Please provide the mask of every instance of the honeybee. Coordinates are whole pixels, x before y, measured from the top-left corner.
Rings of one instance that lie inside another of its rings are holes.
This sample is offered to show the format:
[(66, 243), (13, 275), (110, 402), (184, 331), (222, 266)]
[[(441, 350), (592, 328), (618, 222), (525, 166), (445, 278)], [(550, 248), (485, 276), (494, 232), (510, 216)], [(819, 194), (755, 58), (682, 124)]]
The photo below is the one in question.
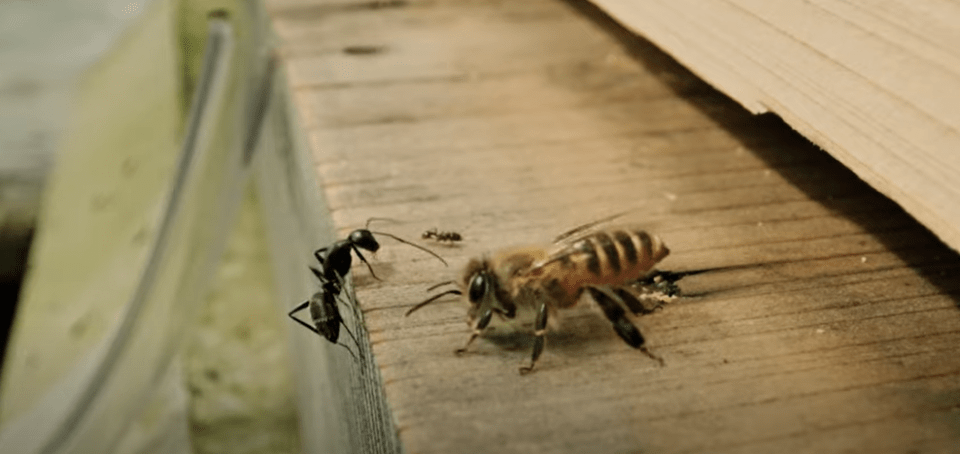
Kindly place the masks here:
[[(407, 315), (446, 295), (465, 295), (469, 304), (468, 319), (472, 332), (466, 344), (455, 352), (461, 355), (489, 325), (494, 314), (503, 319), (514, 319), (519, 309), (533, 309), (535, 313), (534, 331), (535, 339), (530, 364), (520, 368), (521, 375), (531, 372), (544, 349), (548, 321), (557, 315), (557, 311), (575, 306), (586, 290), (600, 307), (618, 335), (629, 345), (662, 364), (663, 360), (645, 347), (644, 337), (627, 316), (625, 308), (638, 316), (657, 310), (664, 299), (675, 295), (678, 291), (674, 283), (681, 273), (659, 273), (653, 270), (654, 266), (669, 254), (669, 250), (660, 238), (649, 234), (639, 227), (626, 225), (599, 229), (584, 234), (579, 228), (558, 237), (552, 245), (509, 248), (480, 259), (472, 259), (465, 268), (460, 282), (450, 281), (433, 286), (429, 290), (452, 284), (458, 288), (443, 291), (412, 307)], [(642, 301), (655, 293), (660, 302), (653, 308), (646, 308)]]

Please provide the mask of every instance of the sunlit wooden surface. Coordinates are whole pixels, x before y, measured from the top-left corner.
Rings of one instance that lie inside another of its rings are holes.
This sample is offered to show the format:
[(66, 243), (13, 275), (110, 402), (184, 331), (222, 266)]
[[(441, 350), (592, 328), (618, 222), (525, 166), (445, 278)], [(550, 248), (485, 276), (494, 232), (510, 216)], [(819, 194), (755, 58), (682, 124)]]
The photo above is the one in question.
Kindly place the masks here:
[[(382, 282), (356, 263), (352, 275), (399, 438), (408, 453), (494, 452), (511, 453), (552, 452), (950, 452), (960, 445), (959, 258), (895, 205), (773, 117), (754, 117), (695, 77), (649, 43), (631, 35), (580, 1), (403, 1), (351, 3), (310, 0), (268, 0), (301, 119), (315, 153), (318, 178), (342, 235), (375, 216), (401, 220), (376, 227), (418, 242), (422, 231), (433, 227), (460, 232), (466, 240), (453, 247), (423, 241), (451, 262), (450, 269), (416, 250), (385, 239), (373, 265)], [(516, 369), (528, 359), (532, 336), (506, 334), (502, 324), (461, 358), (452, 354), (468, 337), (466, 305), (452, 296), (405, 318), (406, 309), (426, 297), (429, 284), (458, 277), (468, 259), (513, 244), (545, 242), (569, 228), (626, 210), (623, 220), (643, 223), (673, 250), (661, 268), (677, 271), (711, 268), (730, 269), (685, 278), (680, 284), (687, 296), (636, 322), (666, 364), (663, 368), (623, 343), (588, 298), (565, 316), (560, 329), (548, 335), (547, 348), (534, 374), (520, 376)]]

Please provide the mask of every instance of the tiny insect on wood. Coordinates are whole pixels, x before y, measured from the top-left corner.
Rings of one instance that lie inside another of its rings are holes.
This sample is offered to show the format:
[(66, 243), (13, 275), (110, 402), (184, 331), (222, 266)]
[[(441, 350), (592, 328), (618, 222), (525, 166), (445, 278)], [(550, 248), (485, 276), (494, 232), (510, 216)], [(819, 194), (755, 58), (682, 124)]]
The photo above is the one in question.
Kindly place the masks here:
[(439, 243), (447, 242), (452, 244), (464, 240), (460, 233), (453, 231), (440, 231), (436, 228), (433, 228), (422, 233), (422, 239), (433, 239)]

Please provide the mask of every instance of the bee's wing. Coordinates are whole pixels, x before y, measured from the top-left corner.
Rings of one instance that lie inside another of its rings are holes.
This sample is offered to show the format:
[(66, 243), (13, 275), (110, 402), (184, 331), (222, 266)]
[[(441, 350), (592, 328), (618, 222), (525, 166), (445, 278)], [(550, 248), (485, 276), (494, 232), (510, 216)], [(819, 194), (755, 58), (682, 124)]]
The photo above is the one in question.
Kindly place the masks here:
[(590, 234), (586, 233), (572, 238), (565, 239), (561, 242), (556, 243), (553, 247), (549, 249), (547, 255), (543, 258), (535, 262), (529, 267), (528, 272), (536, 272), (553, 263), (557, 262), (576, 261), (579, 257), (588, 258), (589, 254), (594, 254), (593, 249), (588, 242), (578, 241)]
[[(662, 243), (657, 236), (645, 233), (646, 229), (643, 224), (630, 222), (616, 225), (603, 225), (622, 216), (629, 212), (622, 212), (582, 226), (561, 235), (549, 250), (544, 258), (533, 264), (531, 271), (538, 271), (551, 264), (558, 262), (577, 262), (583, 260), (596, 260), (597, 250), (602, 247), (590, 240), (591, 237), (605, 231), (609, 234), (624, 232), (630, 235), (644, 234), (655, 240), (658, 244)], [(647, 250), (652, 246), (648, 245)]]
[(617, 219), (629, 213), (631, 210), (623, 211), (576, 227), (561, 234), (554, 238), (553, 243), (556, 244), (571, 244), (584, 237), (590, 234), (593, 230), (599, 226)]

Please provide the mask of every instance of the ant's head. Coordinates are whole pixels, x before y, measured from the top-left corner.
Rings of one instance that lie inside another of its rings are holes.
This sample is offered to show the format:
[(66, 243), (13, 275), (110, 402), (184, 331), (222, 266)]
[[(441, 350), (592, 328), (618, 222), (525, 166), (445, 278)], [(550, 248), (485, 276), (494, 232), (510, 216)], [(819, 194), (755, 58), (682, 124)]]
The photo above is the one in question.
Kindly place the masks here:
[(373, 235), (372, 232), (366, 229), (358, 229), (350, 233), (348, 240), (355, 246), (375, 253), (381, 247)]

